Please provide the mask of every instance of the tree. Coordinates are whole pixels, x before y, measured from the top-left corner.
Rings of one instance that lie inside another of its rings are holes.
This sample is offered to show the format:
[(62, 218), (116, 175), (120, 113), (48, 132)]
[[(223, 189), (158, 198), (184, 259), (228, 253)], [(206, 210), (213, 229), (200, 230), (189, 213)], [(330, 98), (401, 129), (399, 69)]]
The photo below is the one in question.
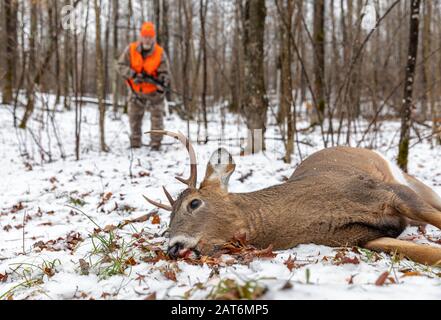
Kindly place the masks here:
[(14, 85), (16, 64), (17, 54), (17, 24), (18, 2), (17, 0), (6, 0), (2, 3), (4, 4), (5, 20), (6, 48), (6, 73), (4, 77), (3, 98), (3, 103), (7, 104), (11, 102), (13, 98), (13, 89)]
[[(291, 70), (292, 58), (290, 33), (292, 28), (292, 19), (294, 8), (294, 0), (276, 0), (276, 4), (280, 15), (279, 25), (280, 31), (279, 57), (280, 61), (280, 90), (279, 113), (279, 121), (283, 129), (286, 121), (287, 131), (286, 138), (284, 137), (286, 153), (285, 156), (285, 161), (290, 164), (291, 160), (291, 156), (294, 149), (294, 124), (292, 110), (293, 99), (292, 92), (292, 75)], [(281, 133), (285, 136), (285, 130)]]
[(118, 45), (118, 32), (119, 8), (117, 0), (112, 0), (112, 14), (113, 30), (112, 34), (113, 36), (112, 40), (113, 56), (112, 80), (112, 88), (113, 106), (113, 110), (115, 116), (118, 110), (118, 83), (120, 79), (118, 75), (116, 66), (116, 62), (119, 56)]
[(419, 35), (420, 4), (422, 0), (411, 0), (411, 6), (410, 25), (409, 34), (408, 53), (408, 57), (405, 75), (404, 96), (401, 111), (401, 132), (400, 137), (398, 158), (397, 160), (398, 164), (403, 171), (407, 172), (408, 168), (408, 159), (409, 149), (410, 131), (412, 120), (413, 98), (413, 93), (415, 73), (418, 49)]
[(425, 59), (430, 55), (431, 49), (431, 31), (432, 9), (432, 1), (424, 1), (423, 5), (424, 9), (423, 16), (422, 39), (422, 55), (423, 59), (422, 78), (422, 84), (423, 94), (421, 103), (422, 105), (422, 115), (421, 120), (425, 121), (427, 118), (428, 105), (432, 105), (433, 89), (431, 86), (431, 70), (430, 66), (431, 62), (430, 59)]
[(104, 72), (103, 55), (101, 41), (101, 22), (100, 18), (101, 14), (100, 4), (98, 4), (98, 0), (94, 0), (95, 16), (95, 26), (96, 34), (95, 43), (96, 53), (95, 51), (96, 59), (96, 80), (97, 92), (99, 111), (99, 120), (100, 142), (100, 147), (102, 151), (108, 151), (105, 141), (105, 114), (104, 91)]
[(311, 124), (323, 123), (326, 104), (324, 85), (325, 77), (325, 25), (324, 21), (325, 13), (325, 5), (324, 0), (315, 0), (314, 3), (313, 33), (314, 45), (314, 87), (316, 98), (316, 117), (312, 118)]
[(33, 110), (34, 107), (34, 100), (35, 96), (32, 87), (31, 83), (34, 72), (34, 69), (36, 65), (36, 47), (37, 27), (38, 9), (36, 1), (30, 0), (30, 11), (31, 17), (30, 22), (31, 22), (29, 38), (29, 61), (27, 71), (27, 91), (26, 95), (28, 100), (28, 103)]
[[(265, 0), (246, 0), (243, 19), (244, 33), (243, 41), (244, 53), (245, 82), (244, 97), (241, 107), (241, 112), (245, 120), (247, 127), (251, 132), (251, 139), (247, 142), (252, 143), (247, 146), (249, 152), (254, 153), (265, 149), (264, 136), (266, 129), (268, 102), (265, 96), (266, 92), (264, 74), (264, 43), (265, 29), (266, 9)], [(263, 133), (259, 136), (259, 129)]]
[(200, 12), (201, 34), (201, 43), (203, 59), (203, 68), (202, 91), (201, 97), (202, 103), (202, 108), (204, 125), (205, 133), (204, 131), (205, 136), (205, 140), (207, 143), (208, 133), (207, 106), (206, 98), (207, 94), (208, 70), (207, 47), (206, 40), (206, 18), (208, 6), (208, 0), (200, 0)]

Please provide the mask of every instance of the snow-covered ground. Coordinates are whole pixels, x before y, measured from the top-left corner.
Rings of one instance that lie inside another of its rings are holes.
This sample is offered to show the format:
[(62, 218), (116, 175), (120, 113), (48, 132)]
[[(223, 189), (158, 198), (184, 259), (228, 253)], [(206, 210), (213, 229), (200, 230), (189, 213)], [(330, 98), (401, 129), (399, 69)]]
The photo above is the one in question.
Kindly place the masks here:
[[(165, 138), (162, 152), (150, 152), (148, 148), (132, 151), (128, 147), (128, 121), (125, 115), (119, 120), (106, 119), (106, 139), (111, 151), (105, 154), (99, 151), (97, 106), (89, 105), (84, 108), (80, 162), (74, 157), (75, 115), (73, 111), (55, 113), (58, 134), (66, 157), (62, 159), (50, 119), (42, 116), (42, 110), (36, 110), (30, 126), (32, 131), (14, 130), (10, 108), (2, 106), (0, 112), (0, 299), (197, 299), (232, 296), (285, 299), (441, 299), (441, 269), (430, 268), (383, 254), (379, 255), (351, 248), (332, 248), (308, 244), (280, 252), (274, 258), (256, 259), (245, 265), (225, 256), (220, 264), (198, 264), (162, 259), (161, 251), (166, 248), (167, 239), (161, 236), (168, 224), (169, 213), (154, 208), (143, 199), (142, 194), (165, 201), (161, 186), (165, 185), (175, 197), (184, 187), (174, 179), (174, 175), (187, 175), (189, 170), (188, 159), (185, 149), (171, 138)], [(289, 166), (279, 159), (284, 155), (280, 140), (268, 140), (268, 151), (264, 154), (235, 158), (237, 168), (230, 182), (230, 192), (252, 191), (283, 182), (301, 160), (296, 147), (295, 160)], [(441, 148), (432, 149), (425, 141), (411, 149), (410, 171), (441, 194)], [(210, 115), (209, 131), (211, 141), (206, 145), (194, 144), (198, 157), (199, 177), (203, 176), (207, 159), (217, 147), (221, 129), (219, 112)], [(399, 123), (387, 122), (382, 124), (377, 148), (393, 161)], [(401, 237), (433, 245), (441, 241), (441, 231), (428, 225), (425, 235), (415, 227), (409, 227)], [(233, 137), (231, 150), (238, 154), (237, 138), (245, 136), (244, 127), (236, 116), (228, 116), (224, 131), (227, 137)], [(318, 130), (300, 135), (298, 140), (309, 143), (300, 145), (303, 158), (323, 146)], [(166, 129), (186, 132), (186, 123), (173, 115), (166, 118)], [(277, 127), (269, 126), (267, 137), (279, 137)], [(197, 124), (191, 123), (192, 141), (196, 140)], [(149, 129), (149, 117), (146, 113), (144, 129)], [(34, 141), (40, 141), (43, 153)]]

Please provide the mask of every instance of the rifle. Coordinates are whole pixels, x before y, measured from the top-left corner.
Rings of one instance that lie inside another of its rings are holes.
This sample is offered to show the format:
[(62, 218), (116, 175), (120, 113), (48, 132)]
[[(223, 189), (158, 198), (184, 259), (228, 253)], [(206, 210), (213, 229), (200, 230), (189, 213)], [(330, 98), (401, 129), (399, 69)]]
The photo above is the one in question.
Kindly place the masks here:
[[(166, 91), (172, 91), (167, 87), (164, 84), (164, 83), (153, 77), (148, 75), (148, 74), (143, 71), (142, 76), (143, 76), (142, 81), (136, 81), (134, 82), (138, 84), (144, 82), (148, 82), (153, 84), (161, 86)], [(125, 78), (126, 82), (130, 89), (132, 93), (136, 100), (143, 102), (143, 100), (140, 95), (136, 92), (131, 83), (130, 78)]]
[[(172, 90), (170, 86), (166, 86), (165, 84), (155, 77), (148, 74), (144, 71), (143, 70), (142, 75), (141, 82), (144, 82), (153, 84), (159, 86), (163, 88), (165, 92), (167, 92), (175, 94), (179, 96), (182, 96), (182, 94), (174, 90)], [(188, 97), (188, 101), (192, 101), (192, 97)]]

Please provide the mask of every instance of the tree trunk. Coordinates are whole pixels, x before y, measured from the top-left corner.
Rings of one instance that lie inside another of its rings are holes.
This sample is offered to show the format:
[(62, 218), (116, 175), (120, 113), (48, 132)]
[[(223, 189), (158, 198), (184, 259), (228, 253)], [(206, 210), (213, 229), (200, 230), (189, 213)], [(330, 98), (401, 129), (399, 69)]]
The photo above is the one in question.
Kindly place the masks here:
[(234, 31), (233, 40), (235, 44), (232, 49), (232, 67), (230, 71), (230, 75), (232, 84), (231, 89), (231, 103), (229, 107), (230, 111), (235, 113), (239, 111), (240, 109), (243, 93), (243, 51), (242, 40), (241, 36), (242, 32), (241, 19), (241, 4), (238, 0), (235, 5), (235, 26)]
[(119, 11), (118, 0), (112, 0), (112, 13), (113, 29), (112, 36), (113, 34), (112, 45), (113, 50), (112, 71), (112, 85), (113, 111), (115, 118), (118, 111), (118, 93), (119, 95), (118, 86), (119, 76), (118, 76), (116, 64), (119, 56), (118, 47), (118, 29)]
[(264, 137), (266, 129), (268, 103), (265, 96), (266, 92), (264, 74), (264, 42), (266, 11), (265, 0), (246, 0), (244, 14), (244, 36), (243, 40), (244, 54), (245, 80), (244, 101), (242, 102), (241, 111), (250, 132), (247, 148), (247, 153), (255, 153), (265, 149)]
[(408, 49), (408, 57), (405, 80), (403, 104), (401, 110), (401, 130), (399, 146), (399, 151), (397, 161), (398, 164), (403, 171), (407, 172), (408, 168), (408, 159), (409, 149), (410, 131), (412, 120), (413, 98), (413, 92), (415, 72), (418, 51), (419, 29), (420, 7), (421, 0), (411, 0), (411, 6), (410, 25)]
[(204, 140), (206, 144), (208, 141), (208, 131), (207, 108), (207, 104), (206, 99), (207, 93), (208, 69), (207, 71), (208, 66), (206, 42), (206, 17), (208, 6), (208, 0), (200, 0), (200, 12), (201, 34), (201, 43), (203, 59), (203, 67), (202, 92), (201, 96), (202, 104), (202, 108), (204, 125), (205, 133), (204, 131), (205, 138)]
[(95, 41), (96, 47), (96, 82), (99, 111), (99, 121), (100, 141), (100, 145), (101, 151), (107, 152), (108, 150), (105, 141), (105, 115), (104, 92), (104, 74), (103, 55), (101, 43), (101, 37), (100, 4), (98, 4), (98, 0), (94, 0), (95, 16), (96, 37)]
[(12, 102), (13, 96), (13, 91), (15, 78), (15, 74), (17, 54), (17, 23), (18, 5), (18, 1), (14, 0), (4, 0), (5, 21), (6, 47), (6, 73), (4, 77), (3, 96), (3, 103), (8, 104)]
[(182, 54), (182, 81), (183, 91), (182, 89), (184, 107), (186, 111), (187, 121), (187, 133), (189, 134), (189, 121), (193, 116), (193, 110), (191, 109), (192, 105), (190, 99), (192, 93), (191, 92), (192, 76), (191, 78), (192, 68), (192, 51), (193, 27), (192, 20), (193, 16), (192, 9), (192, 3), (188, 3), (188, 1), (180, 0), (180, 7), (182, 11), (185, 22), (185, 27), (181, 19), (181, 29), (184, 34), (183, 39), (181, 54)]
[(424, 59), (422, 71), (422, 86), (423, 92), (421, 104), (422, 108), (421, 112), (422, 116), (422, 121), (426, 121), (429, 108), (429, 103), (431, 107), (430, 110), (432, 110), (432, 99), (429, 98), (433, 96), (433, 89), (431, 85), (431, 59), (427, 59), (431, 53), (431, 32), (432, 8), (432, 1), (424, 1), (423, 5), (425, 10), (423, 17), (423, 25), (422, 44), (423, 46), (422, 51), (423, 59)]
[[(292, 91), (291, 56), (291, 41), (290, 34), (292, 27), (292, 20), (294, 5), (294, 0), (276, 0), (280, 13), (279, 29), (280, 31), (280, 85), (279, 118), (280, 124), (283, 128), (286, 122), (286, 138), (284, 138), (286, 151), (284, 159), (286, 163), (291, 163), (291, 158), (294, 148), (294, 134), (293, 125), (292, 106), (293, 102)], [(282, 134), (285, 134), (284, 129)]]
[(311, 118), (311, 125), (323, 123), (326, 104), (325, 91), (324, 92), (325, 70), (325, 27), (324, 23), (325, 7), (324, 0), (314, 0), (314, 28), (313, 32), (314, 46), (314, 76), (315, 92), (317, 103), (315, 108), (316, 112), (316, 116)]
[[(54, 31), (55, 35), (55, 48), (56, 46), (55, 53), (55, 69), (56, 91), (56, 97), (55, 104), (58, 104), (60, 100), (61, 92), (61, 84), (60, 63), (59, 41), (59, 33)], [(59, 23), (59, 15), (58, 8), (57, 4), (59, 0), (54, 0), (53, 3), (54, 11), (54, 15), (52, 23), (53, 23), (54, 29), (58, 27)]]
[[(71, 51), (71, 39), (69, 30), (64, 30), (64, 46), (63, 51), (64, 49), (63, 56), (64, 63), (63, 78), (62, 76), (63, 82), (63, 89), (64, 99), (63, 101), (65, 110), (70, 110), (70, 103), (69, 74), (72, 74), (72, 70)], [(63, 4), (68, 5), (70, 2), (70, 0), (66, 0)]]
[(34, 70), (36, 65), (36, 41), (37, 33), (38, 13), (38, 9), (36, 1), (30, 0), (30, 22), (29, 47), (29, 61), (27, 70), (26, 85), (26, 89), (27, 103), (33, 110), (34, 106), (34, 98), (35, 100), (34, 90), (32, 90), (32, 82), (34, 74)]

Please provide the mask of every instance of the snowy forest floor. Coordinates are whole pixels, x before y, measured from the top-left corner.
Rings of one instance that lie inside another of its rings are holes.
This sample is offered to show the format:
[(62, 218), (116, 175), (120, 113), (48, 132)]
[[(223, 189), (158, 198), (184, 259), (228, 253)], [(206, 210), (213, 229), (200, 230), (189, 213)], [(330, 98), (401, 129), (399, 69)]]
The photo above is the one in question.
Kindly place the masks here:
[[(112, 120), (110, 111), (106, 121), (106, 138), (111, 152), (99, 152), (97, 105), (88, 105), (84, 107), (80, 161), (75, 161), (75, 111), (53, 113), (61, 147), (57, 142), (51, 120), (40, 108), (36, 110), (27, 131), (15, 129), (12, 122), (11, 108), (0, 107), (0, 299), (195, 299), (218, 298), (311, 299), (441, 299), (441, 269), (431, 268), (384, 254), (377, 254), (358, 248), (333, 248), (307, 244), (288, 250), (275, 252), (276, 257), (258, 258), (246, 262), (226, 256), (216, 263), (193, 263), (186, 261), (169, 261), (161, 254), (167, 245), (167, 239), (161, 236), (169, 222), (169, 213), (154, 208), (143, 199), (143, 194), (155, 199), (166, 200), (160, 187), (165, 184), (174, 197), (183, 190), (183, 185), (173, 179), (174, 175), (187, 175), (189, 170), (188, 159), (185, 149), (171, 138), (164, 138), (165, 145), (161, 152), (152, 152), (146, 147), (132, 152), (128, 147), (128, 122), (126, 114), (119, 120)], [(283, 182), (301, 161), (297, 147), (293, 163), (288, 165), (281, 160), (284, 150), (281, 141), (269, 139), (267, 153), (243, 157), (235, 156), (237, 167), (230, 183), (230, 192), (252, 191)], [(410, 172), (431, 186), (441, 195), (441, 148), (432, 149), (425, 140), (411, 149)], [(221, 131), (219, 112), (209, 117), (209, 136), (213, 141), (205, 145), (193, 143), (198, 156), (199, 177), (203, 176), (207, 159), (218, 146), (217, 139)], [(393, 161), (396, 151), (399, 122), (383, 122), (376, 138), (376, 148)], [(441, 245), (441, 231), (429, 225), (425, 233), (415, 227), (408, 227), (400, 238), (433, 245)], [(312, 132), (303, 132), (298, 136), (303, 158), (323, 147), (319, 128)], [(236, 116), (228, 115), (224, 130), (227, 137), (237, 138), (246, 135), (245, 127)], [(165, 125), (168, 130), (186, 132), (186, 123), (174, 115), (166, 117)], [(267, 137), (281, 137), (275, 125), (268, 128)], [(190, 126), (193, 142), (196, 136), (197, 124)], [(229, 149), (239, 153), (238, 140), (231, 140), (235, 146)], [(149, 113), (144, 118), (145, 132), (149, 127)], [(62, 148), (66, 159), (60, 159)]]

